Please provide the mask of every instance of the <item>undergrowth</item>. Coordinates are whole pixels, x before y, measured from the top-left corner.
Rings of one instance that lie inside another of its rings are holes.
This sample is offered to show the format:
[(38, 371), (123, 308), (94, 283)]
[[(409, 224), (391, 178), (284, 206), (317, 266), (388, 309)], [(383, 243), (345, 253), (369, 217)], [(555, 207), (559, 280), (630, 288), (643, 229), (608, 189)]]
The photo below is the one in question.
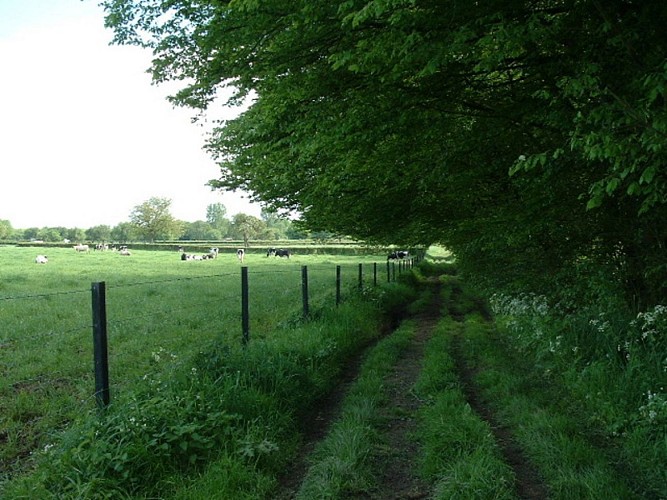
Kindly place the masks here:
[(562, 386), (586, 429), (606, 448), (613, 451), (614, 460), (622, 463), (636, 493), (646, 498), (667, 498), (667, 308), (659, 305), (632, 316), (621, 308), (609, 308), (602, 304), (583, 304), (577, 309), (551, 305), (546, 297), (529, 294), (515, 296), (495, 295), (491, 302), (504, 345), (518, 356), (529, 359), (535, 376)]

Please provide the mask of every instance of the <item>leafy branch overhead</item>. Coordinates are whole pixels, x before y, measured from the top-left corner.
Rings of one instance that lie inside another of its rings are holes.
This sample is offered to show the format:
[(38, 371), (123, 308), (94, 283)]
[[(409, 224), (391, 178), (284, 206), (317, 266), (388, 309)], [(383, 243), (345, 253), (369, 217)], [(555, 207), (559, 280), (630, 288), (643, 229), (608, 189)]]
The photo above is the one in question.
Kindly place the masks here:
[(252, 105), (239, 117), (216, 130), (206, 148), (221, 166), (221, 175), (210, 184), (223, 189), (245, 189), (272, 209), (298, 210), (305, 225), (379, 242), (444, 243), (455, 252), (463, 268), (480, 276), (493, 276), (502, 267), (503, 279), (538, 285), (540, 275), (568, 274), (584, 261), (609, 268), (609, 276), (619, 276), (625, 296), (653, 302), (665, 297), (665, 286), (656, 283), (665, 270), (661, 255), (666, 245), (667, 177), (665, 170), (667, 50), (663, 27), (667, 19), (667, 8), (661, 1), (573, 0), (460, 2), (436, 0), (352, 0), (333, 2), (298, 0), (162, 0), (108, 0), (103, 2), (116, 42), (140, 44), (152, 48), (154, 81), (179, 80), (183, 87), (171, 98), (178, 104), (203, 109), (212, 104), (220, 87), (234, 88), (233, 104), (251, 97)]

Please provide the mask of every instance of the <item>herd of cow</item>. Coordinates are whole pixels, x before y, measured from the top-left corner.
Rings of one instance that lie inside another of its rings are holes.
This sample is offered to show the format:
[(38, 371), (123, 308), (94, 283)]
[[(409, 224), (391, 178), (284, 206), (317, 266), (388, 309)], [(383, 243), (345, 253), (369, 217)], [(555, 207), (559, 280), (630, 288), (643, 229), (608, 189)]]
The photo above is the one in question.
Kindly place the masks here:
[[(107, 250), (118, 251), (119, 254), (125, 256), (130, 256), (131, 253), (126, 245), (117, 246), (115, 245), (110, 246), (106, 244), (98, 244), (93, 247), (96, 250), (100, 250), (102, 251)], [(73, 249), (77, 252), (89, 252), (91, 247), (86, 244), (78, 244), (73, 246)], [(35, 263), (40, 264), (44, 264), (48, 263), (48, 257), (45, 255), (37, 255), (35, 259)]]
[[(181, 253), (181, 260), (201, 260), (216, 259), (220, 251), (218, 247), (211, 248), (207, 254), (188, 254), (183, 251), (183, 247), (179, 247), (177, 252)], [(290, 250), (271, 248), (267, 250), (267, 257), (272, 256), (285, 257), (290, 258)], [(243, 264), (246, 254), (245, 249), (240, 248), (236, 250), (236, 255), (239, 261)]]
[[(183, 247), (178, 247), (178, 251), (181, 255), (181, 260), (185, 261), (194, 260), (207, 260), (217, 258), (220, 252), (220, 248), (214, 247), (210, 248), (209, 252), (205, 254), (191, 254), (185, 253)], [(98, 244), (94, 246), (95, 250), (103, 251), (107, 250), (118, 251), (121, 255), (130, 256), (131, 254), (127, 246), (123, 245), (118, 247), (105, 244)], [(275, 248), (269, 248), (266, 253), (267, 257), (285, 257), (289, 259), (291, 254), (289, 249)], [(387, 260), (406, 259), (409, 255), (409, 251), (393, 251), (388, 255)], [(90, 252), (90, 246), (86, 244), (78, 244), (73, 247), (76, 252)], [(38, 255), (35, 259), (35, 263), (42, 264), (48, 263), (48, 259), (46, 255)], [(237, 249), (236, 254), (239, 261), (243, 264), (245, 257), (245, 249)]]

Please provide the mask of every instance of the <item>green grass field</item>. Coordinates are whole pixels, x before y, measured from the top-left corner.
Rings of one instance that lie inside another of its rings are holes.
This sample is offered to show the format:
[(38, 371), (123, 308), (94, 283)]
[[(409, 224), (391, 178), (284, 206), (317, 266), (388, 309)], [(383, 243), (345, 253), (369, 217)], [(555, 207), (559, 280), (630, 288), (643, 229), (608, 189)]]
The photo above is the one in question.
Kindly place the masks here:
[[(221, 339), (232, 344), (241, 342), (241, 266), (234, 253), (222, 254), (215, 260), (181, 261), (177, 252), (132, 250), (132, 256), (122, 256), (114, 252), (77, 253), (72, 248), (49, 248), (0, 246), (0, 463), (6, 474), (24, 468), (32, 451), (47, 446), (50, 434), (64, 427), (78, 415), (94, 407), (91, 283), (105, 281), (106, 288), (111, 398), (121, 398), (138, 386), (155, 380), (178, 363), (207, 348), (211, 341)], [(298, 322), (302, 314), (301, 266), (308, 266), (310, 310), (315, 314), (321, 305), (335, 300), (336, 265), (341, 265), (342, 297), (358, 286), (359, 264), (363, 265), (363, 285), (372, 286), (374, 278), (373, 263), (377, 263), (377, 281), (387, 281), (386, 256), (359, 256), (295, 255), (290, 260), (249, 253), (243, 265), (249, 269), (250, 341), (268, 335), (282, 322)], [(43, 265), (33, 262), (37, 254), (47, 254), (49, 262)]]

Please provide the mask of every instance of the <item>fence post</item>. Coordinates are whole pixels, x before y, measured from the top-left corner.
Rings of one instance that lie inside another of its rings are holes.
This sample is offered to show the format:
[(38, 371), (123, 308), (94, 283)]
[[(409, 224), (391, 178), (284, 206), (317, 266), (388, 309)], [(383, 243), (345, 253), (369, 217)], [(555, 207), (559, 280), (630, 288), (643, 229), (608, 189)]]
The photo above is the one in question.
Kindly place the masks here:
[(110, 401), (109, 381), (108, 358), (107, 321), (106, 314), (105, 291), (105, 282), (94, 282), (91, 287), (92, 297), (93, 335), (94, 359), (95, 387), (95, 396), (97, 403), (100, 408), (106, 407)]
[(336, 305), (337, 307), (340, 303), (341, 299), (341, 266), (337, 264), (336, 269)]
[(302, 289), (303, 311), (303, 315), (306, 319), (309, 315), (308, 292), (308, 277), (307, 266), (302, 266)]
[(358, 285), (360, 292), (363, 288), (363, 265), (364, 264), (360, 263), (358, 265)]
[(241, 269), (241, 297), (242, 319), (242, 343), (245, 347), (249, 341), (249, 298), (248, 275), (248, 267), (244, 265)]
[(396, 282), (396, 263), (394, 262), (392, 262), (392, 281)]
[(390, 263), (388, 259), (386, 264), (387, 272), (387, 281), (388, 283), (391, 282), (391, 281)]
[(377, 286), (377, 264), (375, 261), (373, 264), (373, 285), (376, 286)]

